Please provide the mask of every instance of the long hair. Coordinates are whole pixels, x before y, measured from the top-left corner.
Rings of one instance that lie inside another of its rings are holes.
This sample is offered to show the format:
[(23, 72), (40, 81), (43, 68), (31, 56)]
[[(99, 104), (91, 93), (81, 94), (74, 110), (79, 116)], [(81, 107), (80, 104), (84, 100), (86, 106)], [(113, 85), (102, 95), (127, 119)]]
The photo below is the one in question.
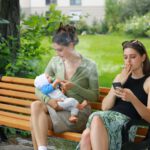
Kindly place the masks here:
[(67, 46), (71, 43), (73, 43), (73, 45), (76, 45), (79, 41), (77, 35), (76, 28), (74, 26), (67, 24), (68, 25), (63, 25), (61, 22), (60, 25), (56, 32), (55, 33), (52, 39), (52, 42), (55, 43), (59, 44), (60, 45)]
[(125, 48), (132, 48), (136, 51), (142, 56), (145, 54), (146, 57), (143, 63), (143, 73), (146, 75), (150, 75), (150, 62), (145, 46), (142, 44), (143, 43), (137, 40), (132, 40), (130, 41), (124, 41), (122, 44), (123, 50), (123, 52)]

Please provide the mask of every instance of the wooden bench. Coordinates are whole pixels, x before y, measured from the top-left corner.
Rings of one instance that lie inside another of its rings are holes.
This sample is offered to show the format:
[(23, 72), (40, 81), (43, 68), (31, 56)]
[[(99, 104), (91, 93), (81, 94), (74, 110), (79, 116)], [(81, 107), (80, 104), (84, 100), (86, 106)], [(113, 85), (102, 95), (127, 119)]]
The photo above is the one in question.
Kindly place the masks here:
[[(29, 121), (30, 117), (30, 106), (33, 101), (37, 100), (37, 98), (35, 95), (34, 88), (34, 84), (33, 86), (34, 80), (32, 79), (13, 77), (11, 77), (3, 76), (0, 81), (0, 125), (28, 131), (30, 131)], [(79, 133), (67, 132), (60, 134), (55, 134), (54, 132), (50, 131), (47, 133), (51, 136), (54, 136), (63, 138), (69, 140), (75, 141), (79, 141), (81, 136), (81, 134)], [(89, 103), (91, 104), (92, 109), (100, 110), (101, 108), (101, 103), (104, 97), (108, 93), (110, 89), (104, 87), (100, 87), (100, 97), (98, 102)], [(137, 137), (135, 138), (135, 142), (140, 142), (145, 136), (147, 132), (147, 128), (139, 128), (137, 132)]]

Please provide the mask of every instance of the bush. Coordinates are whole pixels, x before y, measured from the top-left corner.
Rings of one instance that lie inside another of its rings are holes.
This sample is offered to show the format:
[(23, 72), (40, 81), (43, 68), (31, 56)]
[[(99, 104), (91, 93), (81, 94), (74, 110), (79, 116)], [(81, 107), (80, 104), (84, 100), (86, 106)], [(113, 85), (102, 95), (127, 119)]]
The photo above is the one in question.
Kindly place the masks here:
[(135, 16), (129, 20), (125, 22), (127, 23), (124, 25), (124, 30), (125, 32), (133, 35), (137, 37), (138, 36), (150, 36), (150, 13), (148, 13), (148, 14), (141, 17)]
[(85, 32), (86, 34), (90, 34), (91, 32), (90, 26), (86, 23), (84, 19), (80, 19), (79, 21), (75, 22), (75, 26), (76, 24), (78, 34), (81, 34)]
[(104, 21), (100, 22), (99, 22), (96, 20), (93, 21), (92, 25), (89, 25), (82, 19), (80, 20), (79, 21), (75, 23), (77, 27), (77, 30), (78, 34), (85, 34), (83, 33), (88, 34), (102, 34), (107, 33), (108, 29), (105, 22)]
[(109, 30), (109, 32), (116, 31), (118, 29), (116, 25), (122, 23), (123, 23), (127, 20), (133, 17), (134, 16), (142, 16), (149, 12), (150, 10), (150, 1), (148, 0), (106, 0), (105, 3), (105, 21)]

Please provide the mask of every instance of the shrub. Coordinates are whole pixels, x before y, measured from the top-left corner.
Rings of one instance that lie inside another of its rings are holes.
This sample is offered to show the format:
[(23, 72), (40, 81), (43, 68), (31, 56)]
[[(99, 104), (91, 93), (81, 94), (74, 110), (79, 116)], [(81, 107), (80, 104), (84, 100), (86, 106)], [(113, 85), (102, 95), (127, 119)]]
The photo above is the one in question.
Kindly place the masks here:
[(135, 16), (129, 20), (125, 22), (127, 23), (124, 25), (124, 30), (126, 33), (133, 34), (135, 36), (150, 36), (150, 13), (147, 14), (141, 17)]
[(150, 1), (148, 0), (106, 0), (105, 3), (105, 21), (108, 27), (109, 31), (109, 32), (114, 31), (116, 31), (118, 29), (116, 25), (122, 23), (123, 23), (127, 20), (133, 17), (134, 16), (140, 16), (144, 15), (149, 12), (150, 5)]

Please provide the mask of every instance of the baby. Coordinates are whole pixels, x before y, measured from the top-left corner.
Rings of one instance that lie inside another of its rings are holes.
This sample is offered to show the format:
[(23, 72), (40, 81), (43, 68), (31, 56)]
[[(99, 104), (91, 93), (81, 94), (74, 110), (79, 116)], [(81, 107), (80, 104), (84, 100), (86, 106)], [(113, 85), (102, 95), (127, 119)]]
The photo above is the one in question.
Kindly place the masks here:
[(52, 77), (47, 74), (41, 74), (35, 78), (34, 84), (36, 88), (40, 89), (40, 90), (43, 94), (47, 95), (52, 99), (58, 99), (61, 101), (57, 101), (58, 106), (54, 108), (53, 106), (50, 106), (56, 110), (66, 110), (71, 112), (71, 117), (70, 115), (69, 121), (73, 123), (77, 122), (78, 118), (77, 116), (79, 111), (80, 110), (84, 108), (88, 104), (86, 100), (85, 100), (80, 104), (76, 99), (72, 98), (70, 98), (64, 95), (64, 94), (60, 89), (61, 80), (57, 79), (53, 79)]

